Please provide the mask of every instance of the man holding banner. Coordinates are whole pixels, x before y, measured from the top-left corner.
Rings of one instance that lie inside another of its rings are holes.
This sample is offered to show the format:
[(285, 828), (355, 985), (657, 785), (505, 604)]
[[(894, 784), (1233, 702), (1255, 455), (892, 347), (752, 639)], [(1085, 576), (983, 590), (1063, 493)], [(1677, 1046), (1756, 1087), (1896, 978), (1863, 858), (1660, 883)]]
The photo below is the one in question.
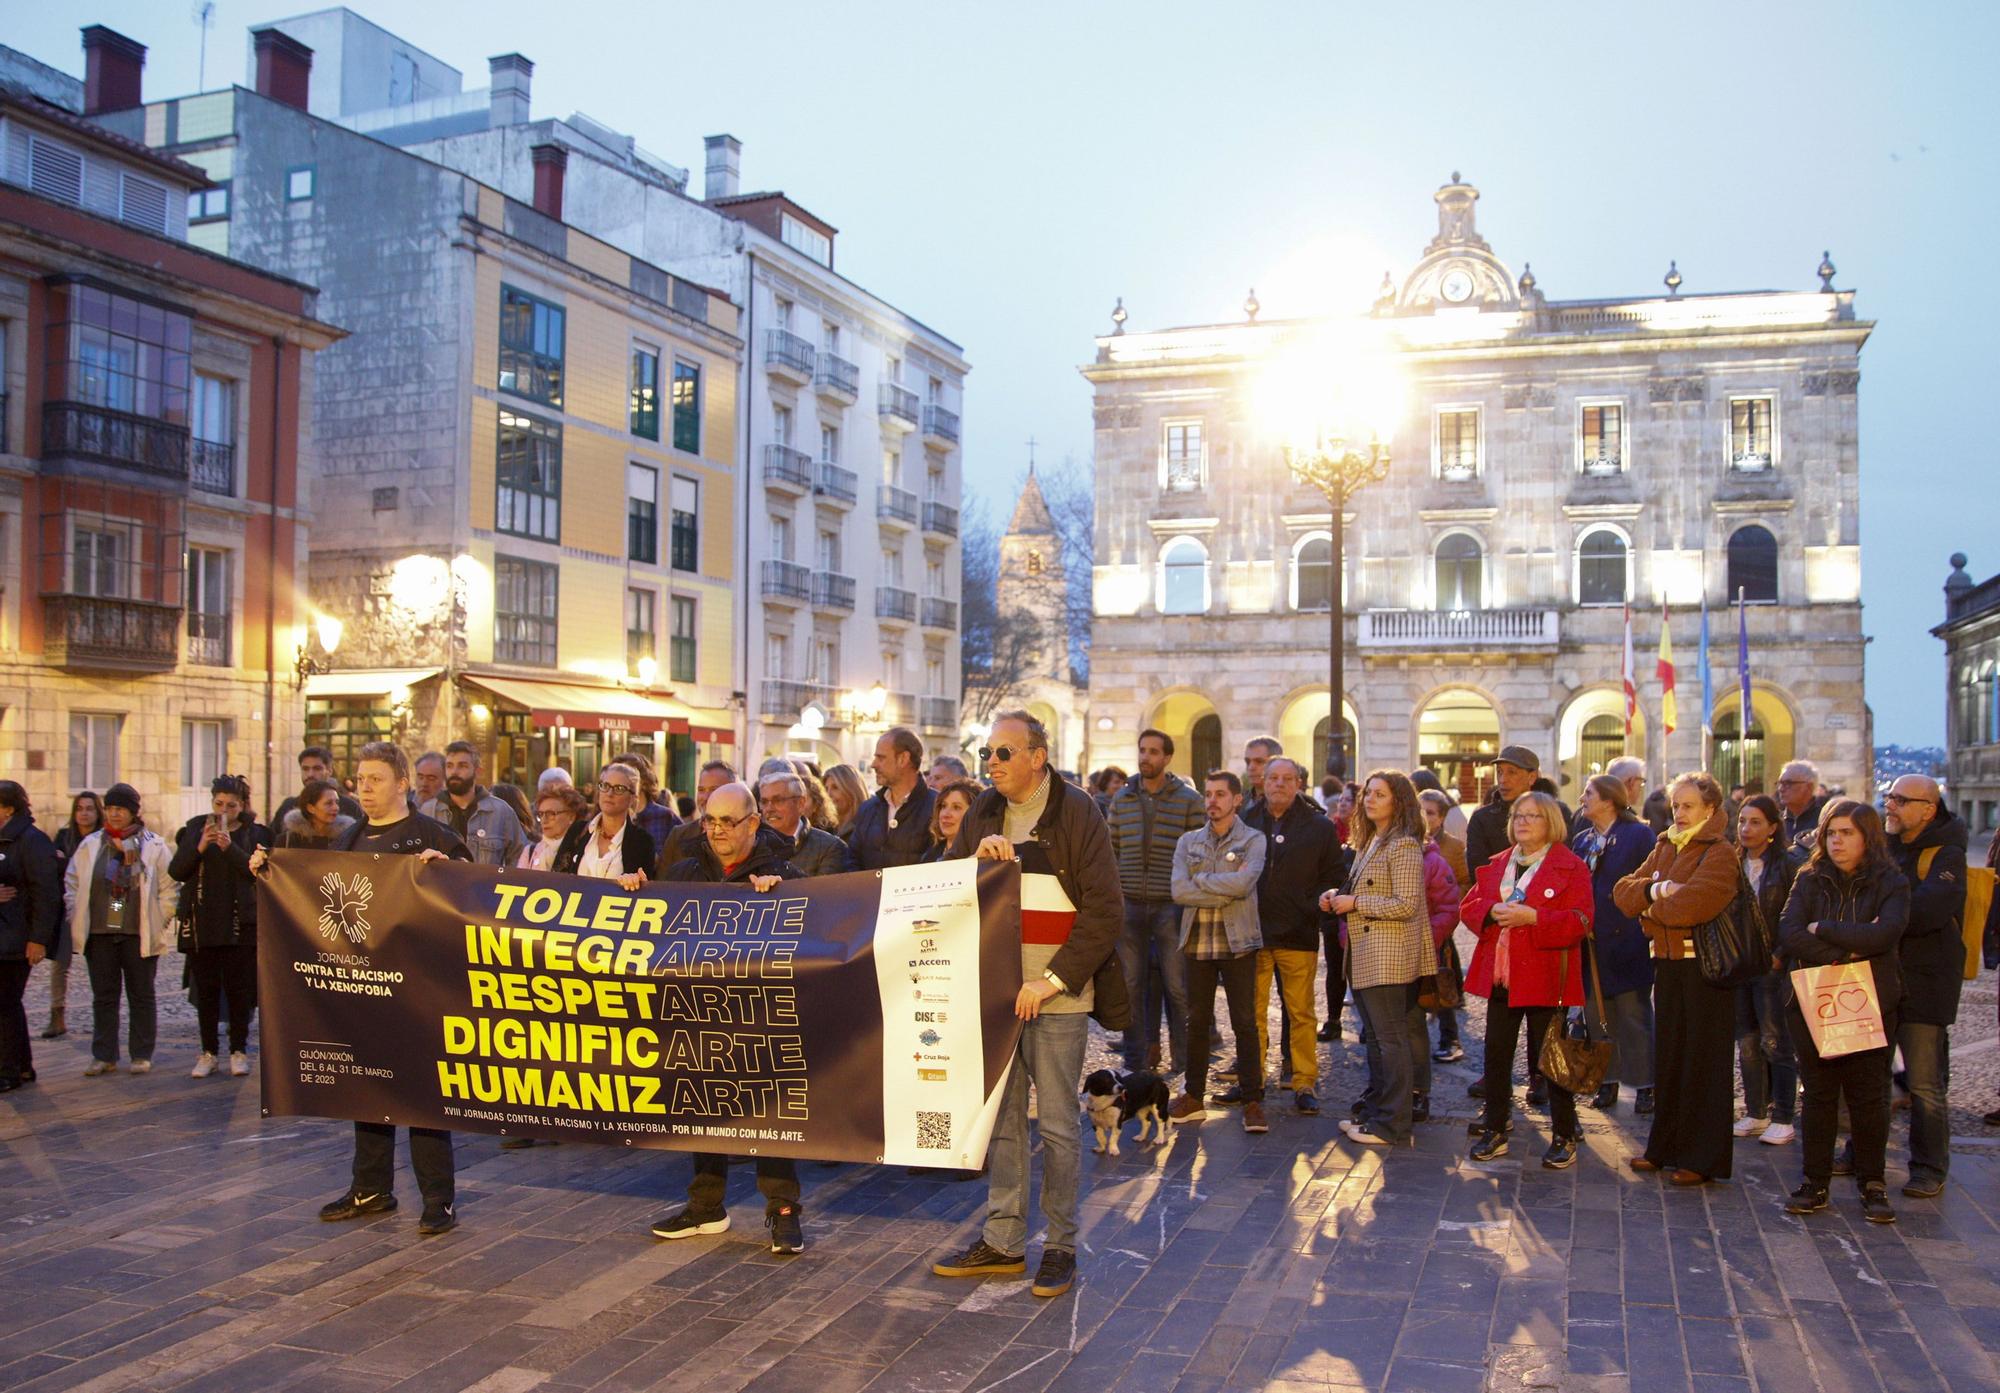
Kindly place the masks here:
[(1014, 1013), (1025, 1023), (1008, 1076), (988, 1152), (989, 1196), (984, 1232), (971, 1246), (932, 1265), (936, 1276), (968, 1277), (1025, 1272), (1029, 1150), (1028, 1090), (1036, 1087), (1044, 1159), (1042, 1206), (1048, 1235), (1031, 1292), (1040, 1298), (1061, 1295), (1074, 1283), (1080, 1148), (1078, 1097), (1090, 1015), (1111, 1032), (1124, 1030), (1128, 1014), (1124, 978), (1113, 954), (1123, 923), (1122, 894), (1103, 817), (1088, 792), (1066, 782), (1051, 766), (1045, 725), (1022, 709), (996, 716), (987, 747), (979, 752), (993, 788), (981, 796), (962, 823), (948, 855), (1021, 862), (1021, 988)]

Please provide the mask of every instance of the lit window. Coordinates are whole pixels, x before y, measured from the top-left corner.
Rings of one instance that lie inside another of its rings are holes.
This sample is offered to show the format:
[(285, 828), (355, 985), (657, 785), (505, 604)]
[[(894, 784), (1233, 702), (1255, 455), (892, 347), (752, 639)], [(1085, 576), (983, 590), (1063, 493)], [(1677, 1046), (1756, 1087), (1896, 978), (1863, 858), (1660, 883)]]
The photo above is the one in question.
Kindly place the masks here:
[(1201, 543), (1191, 538), (1181, 538), (1170, 543), (1162, 554), (1161, 611), (1167, 614), (1197, 614), (1206, 612), (1208, 605), (1208, 555)]
[(1586, 405), (1581, 408), (1581, 444), (1579, 466), (1581, 472), (1587, 475), (1614, 475), (1623, 470), (1622, 441), (1622, 407), (1618, 405)]
[(1742, 472), (1762, 472), (1771, 469), (1775, 462), (1773, 421), (1775, 401), (1769, 397), (1731, 399), (1730, 403), (1731, 423), (1730, 469)]
[(1477, 477), (1479, 472), (1479, 413), (1476, 408), (1439, 410), (1437, 417), (1437, 456), (1439, 477), (1448, 481), (1466, 481)]
[(1588, 533), (1580, 540), (1578, 551), (1578, 603), (1582, 605), (1621, 605), (1627, 600), (1628, 549), (1623, 538), (1610, 529), (1599, 528)]
[(1483, 550), (1476, 539), (1464, 533), (1453, 533), (1439, 541), (1435, 554), (1436, 586), (1436, 609), (1447, 612), (1470, 611), (1481, 608)]

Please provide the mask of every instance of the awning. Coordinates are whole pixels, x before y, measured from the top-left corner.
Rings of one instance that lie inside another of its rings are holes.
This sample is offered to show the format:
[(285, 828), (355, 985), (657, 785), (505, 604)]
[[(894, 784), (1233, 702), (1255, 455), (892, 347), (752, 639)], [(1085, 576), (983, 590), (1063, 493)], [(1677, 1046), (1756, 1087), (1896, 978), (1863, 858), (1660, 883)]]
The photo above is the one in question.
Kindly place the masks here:
[(304, 687), (305, 695), (310, 699), (386, 696), (399, 689), (406, 689), (438, 675), (442, 669), (431, 667), (412, 669), (339, 670), (307, 676)]
[(620, 731), (641, 734), (665, 732), (690, 735), (694, 740), (733, 743), (733, 730), (704, 723), (714, 720), (674, 699), (612, 688), (465, 673), (464, 679), (529, 712), (534, 725), (541, 728), (562, 727), (575, 730)]

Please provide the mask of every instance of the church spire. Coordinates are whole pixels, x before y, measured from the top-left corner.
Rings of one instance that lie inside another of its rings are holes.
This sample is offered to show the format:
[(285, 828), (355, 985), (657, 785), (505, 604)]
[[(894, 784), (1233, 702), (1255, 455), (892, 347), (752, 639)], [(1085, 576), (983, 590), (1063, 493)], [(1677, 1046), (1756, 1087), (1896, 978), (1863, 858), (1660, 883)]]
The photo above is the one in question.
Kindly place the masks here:
[(1034, 463), (1031, 459), (1027, 478), (1007, 530), (1009, 535), (1054, 535), (1056, 531), (1055, 523), (1038, 480)]

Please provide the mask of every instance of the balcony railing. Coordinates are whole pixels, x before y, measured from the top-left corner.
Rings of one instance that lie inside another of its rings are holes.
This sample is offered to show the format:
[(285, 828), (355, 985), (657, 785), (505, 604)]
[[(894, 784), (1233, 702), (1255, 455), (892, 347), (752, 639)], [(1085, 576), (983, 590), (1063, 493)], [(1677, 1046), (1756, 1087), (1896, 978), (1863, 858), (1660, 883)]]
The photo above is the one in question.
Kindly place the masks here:
[(182, 616), (181, 607), (143, 600), (58, 594), (43, 596), (43, 657), (52, 666), (77, 671), (161, 672), (174, 670), (179, 660)]
[(948, 697), (925, 696), (919, 699), (920, 724), (923, 730), (931, 732), (953, 731), (957, 724), (957, 703)]
[(877, 497), (877, 515), (879, 520), (907, 525), (915, 525), (918, 518), (918, 500), (915, 492), (895, 486), (883, 484), (878, 486)]
[(1447, 483), (1461, 483), (1475, 481), (1478, 476), (1477, 463), (1460, 458), (1443, 461), (1439, 466), (1438, 477)]
[(915, 393), (894, 383), (885, 382), (880, 385), (878, 399), (878, 412), (885, 426), (905, 430), (913, 428), (918, 424), (920, 405)]
[(764, 445), (764, 462), (763, 475), (766, 486), (803, 495), (813, 489), (813, 462), (808, 454), (787, 446), (773, 443)]
[(938, 597), (926, 596), (922, 598), (921, 623), (924, 628), (951, 631), (957, 630), (957, 602)]
[(765, 598), (803, 602), (809, 601), (812, 594), (811, 571), (805, 566), (783, 560), (767, 560), (762, 563), (761, 592)]
[(1585, 457), (1581, 463), (1581, 472), (1587, 476), (1597, 477), (1614, 476), (1622, 472), (1622, 457), (1614, 452)]
[(907, 623), (914, 622), (917, 614), (917, 598), (913, 591), (891, 587), (877, 587), (875, 613), (877, 618)]
[(831, 572), (816, 572), (812, 580), (812, 606), (817, 609), (852, 613), (856, 603), (856, 582), (853, 577)]
[(233, 496), (235, 492), (235, 448), (233, 442), (215, 442), (196, 439), (191, 442), (190, 465), (190, 481), (195, 488), (225, 496)]
[(927, 443), (945, 447), (956, 446), (960, 440), (960, 419), (957, 414), (938, 404), (925, 404), (922, 410), (922, 431)]
[(783, 329), (772, 329), (767, 332), (765, 361), (767, 369), (775, 375), (786, 377), (803, 386), (813, 381), (817, 351), (810, 341)]
[(189, 478), (189, 428), (133, 414), (77, 402), (53, 401), (43, 404), (42, 454), (45, 460), (64, 456), (98, 461), (182, 482)]
[(812, 683), (780, 679), (765, 679), (762, 683), (761, 714), (768, 720), (796, 723), (805, 705), (817, 701), (825, 705), (825, 689)]
[(230, 619), (226, 614), (191, 612), (188, 617), (187, 660), (190, 664), (225, 667), (230, 665), (229, 640)]
[(928, 533), (957, 538), (960, 529), (959, 510), (946, 504), (927, 500), (923, 505), (923, 530)]
[(852, 404), (859, 396), (859, 369), (856, 364), (833, 353), (824, 351), (819, 354), (815, 382), (816, 390), (822, 395), (842, 400), (845, 404)]
[(887, 692), (883, 718), (886, 724), (894, 726), (915, 726), (918, 716), (918, 701), (914, 694), (902, 692)]
[(1453, 651), (1481, 648), (1554, 648), (1559, 642), (1559, 614), (1553, 609), (1499, 609), (1448, 611), (1404, 610), (1365, 611), (1357, 617), (1357, 646), (1367, 648), (1442, 649)]
[(1732, 456), (1730, 468), (1739, 473), (1767, 473), (1773, 466), (1773, 455), (1768, 449), (1763, 451), (1753, 450), (1739, 451)]
[(1204, 473), (1201, 456), (1196, 455), (1169, 455), (1166, 460), (1165, 475), (1165, 487), (1168, 492), (1192, 492), (1201, 490), (1204, 486)]
[(815, 471), (814, 494), (838, 505), (853, 506), (858, 500), (858, 476), (856, 472), (823, 460), (817, 464)]

